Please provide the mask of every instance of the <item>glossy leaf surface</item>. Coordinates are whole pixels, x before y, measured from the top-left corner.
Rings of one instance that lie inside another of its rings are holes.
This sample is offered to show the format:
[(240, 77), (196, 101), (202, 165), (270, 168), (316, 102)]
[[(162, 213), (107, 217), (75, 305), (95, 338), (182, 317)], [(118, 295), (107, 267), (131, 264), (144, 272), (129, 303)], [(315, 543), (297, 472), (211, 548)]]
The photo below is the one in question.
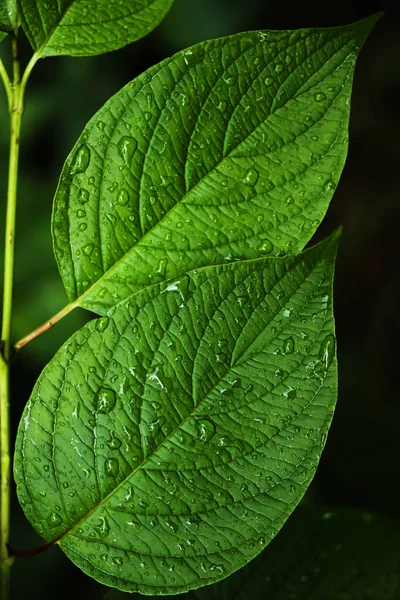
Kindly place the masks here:
[(54, 203), (53, 230), (55, 254), (70, 301), (101, 314), (140, 289), (202, 266), (265, 255), (296, 254), (309, 241), (324, 215), (341, 174), (346, 155), (351, 84), (357, 53), (377, 17), (345, 27), (296, 31), (250, 32), (199, 44), (150, 69), (114, 96), (91, 120), (65, 164)]
[(144, 36), (154, 29), (168, 12), (173, 0), (18, 0), (22, 26), (34, 50), (42, 57), (57, 55), (86, 56), (105, 53), (122, 47)]
[(247, 563), (269, 543), (301, 499), (316, 470), (334, 410), (337, 391), (337, 372), (332, 304), (332, 280), (337, 241), (337, 234), (300, 256), (247, 261), (196, 270), (183, 277), (145, 289), (101, 319), (94, 320), (72, 337), (43, 371), (23, 415), (16, 444), (15, 475), (20, 502), (33, 526), (47, 541), (58, 537), (61, 548), (81, 569), (107, 585), (148, 594), (176, 594), (220, 580)]

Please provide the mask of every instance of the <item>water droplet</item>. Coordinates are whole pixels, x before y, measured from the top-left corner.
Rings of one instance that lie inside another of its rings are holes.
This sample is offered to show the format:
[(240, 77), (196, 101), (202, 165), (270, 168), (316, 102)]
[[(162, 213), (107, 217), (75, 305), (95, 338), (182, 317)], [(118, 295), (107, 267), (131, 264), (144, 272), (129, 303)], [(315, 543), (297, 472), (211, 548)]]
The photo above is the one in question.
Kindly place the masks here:
[(109, 324), (109, 318), (107, 317), (101, 317), (103, 318), (99, 318), (96, 323), (96, 329), (101, 333), (103, 333), (107, 328)]
[(217, 107), (221, 112), (225, 112), (227, 108), (227, 102), (224, 100), (220, 100)]
[(80, 209), (77, 212), (77, 216), (78, 218), (82, 218), (86, 216), (86, 212), (84, 210)]
[(90, 150), (86, 145), (82, 145), (78, 150), (75, 156), (73, 164), (71, 170), (71, 176), (76, 174), (85, 172), (89, 165), (90, 159)]
[(161, 259), (158, 266), (157, 274), (165, 278), (168, 261), (167, 259)]
[(264, 84), (268, 87), (274, 82), (274, 78), (271, 76), (267, 76), (264, 80)]
[(110, 458), (105, 461), (104, 465), (104, 469), (106, 476), (112, 477), (112, 476), (116, 477), (118, 475), (119, 469), (119, 464), (117, 459), (113, 458)]
[(58, 513), (52, 512), (47, 519), (47, 524), (51, 527), (58, 527), (62, 524), (63, 520), (61, 516)]
[(275, 72), (278, 74), (282, 73), (284, 69), (284, 67), (282, 63), (278, 63), (275, 67)]
[(325, 100), (326, 98), (326, 94), (322, 92), (317, 92), (314, 94), (314, 98), (316, 102), (321, 102)]
[(120, 155), (128, 166), (130, 166), (134, 155), (136, 151), (137, 147), (137, 142), (133, 137), (123, 136), (118, 143), (118, 150)]
[(111, 436), (110, 442), (109, 440), (108, 445), (112, 450), (116, 450), (120, 448), (122, 443), (120, 439), (116, 436), (113, 433)]
[(292, 389), (290, 390), (284, 394), (287, 399), (290, 400), (294, 400), (296, 398), (297, 392), (295, 389)]
[(328, 191), (334, 190), (335, 188), (336, 187), (334, 182), (332, 181), (328, 181), (325, 186), (325, 190)]
[(129, 202), (129, 194), (127, 190), (122, 188), (118, 195), (117, 202), (119, 205), (124, 206)]
[(216, 432), (216, 428), (214, 424), (211, 420), (207, 419), (202, 419), (197, 422), (197, 427), (200, 440), (204, 442), (208, 442), (212, 439)]
[(293, 338), (290, 337), (285, 340), (283, 344), (283, 351), (285, 354), (292, 353), (294, 350), (294, 342)]
[(245, 185), (253, 186), (257, 183), (259, 176), (259, 174), (257, 170), (253, 169), (249, 169), (246, 173), (243, 181)]
[(83, 232), (87, 229), (87, 225), (86, 223), (82, 223), (78, 226), (78, 230), (82, 232)]
[(181, 93), (180, 95), (181, 105), (183, 107), (187, 106), (189, 104), (190, 100), (190, 99), (189, 95), (185, 93)]
[(86, 244), (82, 249), (83, 253), (87, 256), (90, 256), (92, 254), (93, 250), (93, 245), (91, 244)]
[(236, 77), (233, 75), (228, 75), (223, 77), (224, 80), (227, 85), (233, 85), (236, 81)]
[(108, 414), (112, 410), (113, 410), (116, 404), (116, 396), (114, 391), (108, 388), (101, 388), (98, 394), (97, 401), (97, 412), (104, 414)]
[(105, 517), (101, 517), (98, 519), (98, 523), (94, 526), (94, 528), (101, 537), (103, 537), (109, 534), (110, 528), (109, 524), (106, 518)]
[(272, 243), (268, 240), (264, 240), (260, 246), (259, 245), (258, 251), (264, 254), (269, 254), (272, 252), (273, 248), (273, 247)]
[(114, 214), (110, 213), (108, 213), (107, 212), (106, 217), (114, 227), (116, 226), (117, 222), (117, 218)]
[(90, 195), (87, 189), (81, 188), (79, 192), (79, 202), (82, 204), (84, 204), (89, 201)]
[(335, 337), (331, 334), (326, 336), (321, 346), (319, 355), (324, 367), (326, 371), (331, 364), (335, 354)]
[(217, 363), (225, 364), (226, 363), (228, 358), (225, 352), (217, 352), (215, 356), (215, 359)]

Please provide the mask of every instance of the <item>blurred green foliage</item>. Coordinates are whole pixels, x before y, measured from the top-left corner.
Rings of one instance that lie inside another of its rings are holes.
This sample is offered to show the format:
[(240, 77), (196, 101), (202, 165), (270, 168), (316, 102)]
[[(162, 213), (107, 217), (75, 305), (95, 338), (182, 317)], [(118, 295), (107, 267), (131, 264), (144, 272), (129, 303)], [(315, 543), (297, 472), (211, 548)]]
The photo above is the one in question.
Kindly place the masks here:
[[(338, 407), (319, 470), (306, 500), (310, 504), (350, 505), (391, 514), (397, 514), (400, 483), (397, 473), (400, 450), (398, 427), (400, 413), (397, 358), (399, 353), (400, 319), (400, 289), (397, 261), (397, 231), (400, 214), (399, 152), (400, 48), (398, 43), (400, 19), (399, 8), (389, 6), (386, 15), (371, 36), (362, 52), (356, 72), (351, 121), (349, 159), (328, 215), (314, 241), (320, 239), (342, 223), (344, 230), (336, 276), (336, 311), (339, 357), (340, 389)], [(277, 0), (175, 0), (174, 7), (163, 24), (147, 38), (118, 52), (90, 59), (46, 59), (38, 64), (29, 83), (23, 128), (18, 215), (14, 332), (15, 339), (23, 336), (65, 305), (67, 300), (53, 256), (50, 232), (51, 203), (63, 162), (89, 118), (114, 93), (145, 69), (178, 50), (204, 39), (251, 29), (274, 29), (338, 25), (352, 22), (386, 6), (375, 2), (339, 0), (333, 3), (309, 2), (289, 5)], [(12, 600), (28, 597), (32, 599), (69, 598), (76, 593), (78, 598), (101, 599), (104, 592), (81, 573), (55, 548), (44, 555), (17, 563), (14, 569)], [(14, 363), (12, 398), (13, 432), (39, 372), (65, 339), (91, 317), (79, 309), (20, 353)], [(8, 153), (8, 121), (5, 94), (0, 92), (0, 193), (2, 197), (0, 227), (3, 231)], [(25, 547), (39, 543), (15, 501), (13, 510), (12, 544)], [(1, 43), (0, 53), (9, 65), (8, 45), (6, 40)], [(23, 46), (23, 62), (29, 59), (30, 51), (26, 42)]]

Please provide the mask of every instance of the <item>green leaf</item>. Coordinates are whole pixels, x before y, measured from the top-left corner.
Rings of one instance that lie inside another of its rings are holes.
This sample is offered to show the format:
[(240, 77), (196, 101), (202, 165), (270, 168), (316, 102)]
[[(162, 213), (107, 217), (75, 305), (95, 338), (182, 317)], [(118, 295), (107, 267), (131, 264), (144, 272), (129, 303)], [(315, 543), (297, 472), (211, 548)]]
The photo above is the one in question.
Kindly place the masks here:
[(66, 162), (54, 201), (53, 230), (55, 254), (70, 301), (104, 315), (111, 307), (142, 288), (202, 266), (268, 254), (279, 255), (299, 252), (313, 235), (325, 213), (339, 179), (346, 157), (351, 84), (357, 53), (377, 16), (353, 25), (331, 29), (246, 33), (199, 44), (150, 69), (114, 96), (89, 123)]
[[(400, 557), (399, 548), (400, 524), (398, 520), (351, 509), (330, 510), (312, 507), (299, 507), (282, 531), (260, 555), (249, 565), (222, 582), (188, 594), (182, 598), (193, 600), (304, 600), (382, 600), (398, 600), (400, 589)], [(110, 591), (103, 600), (122, 600), (128, 597), (121, 592)]]
[(56, 538), (64, 551), (82, 570), (107, 585), (148, 594), (179, 593), (220, 580), (247, 563), (269, 543), (301, 499), (315, 472), (335, 407), (337, 391), (337, 369), (332, 308), (332, 280), (337, 241), (337, 234), (299, 256), (257, 259), (196, 270), (178, 279), (147, 288), (110, 312), (110, 316), (92, 321), (71, 338), (43, 371), (24, 412), (16, 441), (15, 475), (20, 503), (36, 531), (47, 540)]
[(0, 41), (5, 38), (7, 34), (13, 31), (13, 26), (16, 26), (17, 18), (17, 9), (15, 0), (0, 0)]
[(47, 0), (18, 0), (22, 26), (35, 52), (42, 57), (58, 55), (83, 56), (97, 55), (118, 49), (145, 36), (157, 26), (164, 17), (172, 4), (173, 0), (61, 0), (48, 2)]

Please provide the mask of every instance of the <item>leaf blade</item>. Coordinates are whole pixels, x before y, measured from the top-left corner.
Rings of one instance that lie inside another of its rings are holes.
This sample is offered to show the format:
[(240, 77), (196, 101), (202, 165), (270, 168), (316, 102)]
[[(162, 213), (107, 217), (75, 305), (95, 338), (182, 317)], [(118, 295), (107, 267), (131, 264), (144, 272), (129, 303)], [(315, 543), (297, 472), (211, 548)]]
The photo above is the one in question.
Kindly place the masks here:
[(55, 254), (70, 301), (104, 315), (115, 304), (142, 288), (202, 266), (265, 255), (280, 255), (301, 251), (324, 216), (343, 167), (347, 149), (347, 129), (351, 83), (356, 55), (372, 24), (371, 20), (342, 28), (288, 32), (251, 32), (200, 44), (152, 68), (114, 96), (87, 126), (65, 165), (55, 199), (53, 213), (53, 234)]
[[(15, 472), (19, 498), (36, 530), (48, 540), (60, 536), (60, 546), (83, 570), (108, 585), (142, 593), (176, 593), (219, 580), (249, 561), (267, 544), (298, 503), (315, 472), (336, 402), (337, 375), (334, 348), (331, 288), (336, 236), (298, 257), (257, 260), (203, 269), (190, 273), (190, 279), (146, 289), (111, 315), (85, 327), (64, 346), (40, 377), (22, 419), (16, 447)], [(245, 347), (238, 359), (234, 358), (235, 349)], [(41, 493), (48, 491), (44, 504)]]
[(143, 37), (156, 27), (166, 14), (174, 0), (136, 0), (128, 3), (121, 0), (101, 1), (92, 2), (88, 0), (63, 0), (50, 6), (43, 0), (19, 0), (20, 16), (23, 28), (35, 52), (42, 57), (61, 55), (82, 56), (90, 56), (104, 53), (121, 48), (126, 45)]

